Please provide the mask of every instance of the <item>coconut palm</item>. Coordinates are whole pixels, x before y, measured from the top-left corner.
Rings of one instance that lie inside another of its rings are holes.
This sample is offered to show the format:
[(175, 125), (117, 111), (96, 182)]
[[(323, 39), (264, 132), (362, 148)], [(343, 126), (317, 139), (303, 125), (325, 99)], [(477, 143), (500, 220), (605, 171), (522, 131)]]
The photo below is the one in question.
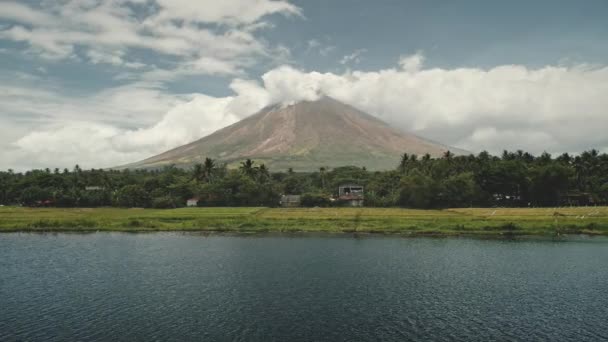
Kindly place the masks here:
[(325, 181), (327, 168), (325, 167), (321, 167), (319, 168), (319, 172), (322, 188), (325, 188)]
[(198, 163), (194, 165), (192, 173), (192, 177), (195, 181), (199, 182), (203, 180), (204, 178), (204, 168), (202, 164), (200, 163)]
[(245, 160), (247, 161), (241, 162), (241, 164), (240, 169), (243, 174), (250, 177), (254, 177), (256, 173), (256, 170), (254, 166), (255, 162), (250, 159)]
[(454, 155), (451, 151), (447, 150), (445, 153), (444, 151), (443, 158), (449, 161), (453, 159)]
[(404, 153), (401, 158), (398, 169), (401, 173), (405, 173), (406, 169), (407, 169), (407, 165), (409, 161), (409, 155), (408, 153)]
[(213, 177), (213, 174), (216, 168), (216, 164), (214, 160), (210, 158), (205, 158), (205, 160), (202, 167), (203, 168), (203, 172), (204, 178), (208, 184), (209, 183), (210, 183)]
[(266, 164), (261, 164), (258, 168), (257, 166), (258, 179), (261, 183), (265, 183), (270, 177), (270, 173), (268, 168), (264, 165)]

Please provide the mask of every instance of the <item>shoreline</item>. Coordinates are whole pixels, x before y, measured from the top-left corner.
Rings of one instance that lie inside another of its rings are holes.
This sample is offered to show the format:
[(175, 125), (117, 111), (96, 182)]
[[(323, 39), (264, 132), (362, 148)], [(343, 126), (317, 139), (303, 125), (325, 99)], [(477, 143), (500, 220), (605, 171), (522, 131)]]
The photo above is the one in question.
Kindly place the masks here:
[(138, 235), (166, 234), (180, 236), (202, 237), (206, 238), (221, 237), (246, 238), (283, 238), (288, 239), (325, 238), (348, 239), (380, 239), (384, 238), (411, 239), (431, 239), (435, 240), (452, 239), (467, 239), (493, 241), (518, 242), (602, 242), (608, 242), (608, 235), (590, 234), (583, 233), (577, 234), (548, 235), (532, 234), (509, 235), (497, 234), (427, 234), (393, 233), (364, 232), (350, 233), (344, 232), (298, 231), (246, 232), (202, 230), (78, 230), (5, 230), (0, 232), (0, 237), (14, 235), (52, 235), (83, 236), (99, 234)]
[(162, 210), (152, 209), (84, 208), (39, 208), (1, 207), (0, 212), (0, 233), (33, 232), (47, 233), (60, 232), (82, 233), (95, 232), (114, 232), (135, 233), (158, 232), (192, 232), (216, 234), (238, 234), (249, 235), (274, 233), (307, 235), (316, 233), (357, 235), (423, 237), (489, 237), (505, 239), (524, 236), (559, 237), (563, 235), (598, 236), (608, 236), (608, 207), (548, 208), (470, 208), (435, 210), (420, 210), (393, 208), (216, 208), (189, 208)]
[(552, 226), (538, 227), (533, 231), (518, 227), (514, 231), (502, 230), (497, 230), (493, 227), (487, 227), (483, 230), (474, 230), (464, 227), (460, 230), (444, 229), (439, 230), (397, 229), (391, 229), (391, 227), (385, 227), (381, 230), (347, 229), (338, 230), (334, 229), (323, 230), (319, 229), (296, 228), (292, 229), (243, 229), (237, 226), (226, 228), (191, 228), (119, 227), (106, 228), (102, 227), (76, 227), (69, 224), (67, 226), (43, 227), (1, 228), (0, 233), (86, 233), (111, 232), (140, 234), (151, 233), (195, 233), (247, 235), (266, 235), (270, 234), (289, 235), (313, 235), (317, 234), (330, 235), (392, 236), (419, 237), (492, 237), (504, 239), (533, 236), (544, 237), (577, 236), (608, 236), (608, 231), (603, 231), (583, 229), (569, 229), (557, 231)]

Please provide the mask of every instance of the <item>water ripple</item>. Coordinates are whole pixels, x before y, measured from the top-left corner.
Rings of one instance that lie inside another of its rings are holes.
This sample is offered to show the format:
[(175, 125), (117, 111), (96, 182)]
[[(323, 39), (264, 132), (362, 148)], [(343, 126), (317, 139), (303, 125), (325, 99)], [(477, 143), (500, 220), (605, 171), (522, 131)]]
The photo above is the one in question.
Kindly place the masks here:
[(516, 242), (457, 239), (344, 238), (230, 237), (175, 234), (151, 234), (141, 235), (100, 233), (84, 235), (62, 234), (0, 234), (0, 341), (219, 341), (392, 341), (415, 340), (452, 341), (520, 341), (591, 341), (608, 340), (606, 285), (608, 281), (608, 240), (556, 243), (549, 241), (524, 241)]

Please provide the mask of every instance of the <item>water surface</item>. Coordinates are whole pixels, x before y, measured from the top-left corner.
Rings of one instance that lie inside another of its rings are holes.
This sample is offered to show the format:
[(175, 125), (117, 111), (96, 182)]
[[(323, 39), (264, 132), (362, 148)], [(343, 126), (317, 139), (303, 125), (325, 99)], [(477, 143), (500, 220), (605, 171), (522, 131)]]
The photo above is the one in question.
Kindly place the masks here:
[(89, 235), (66, 234), (0, 234), (0, 341), (189, 341), (401, 341), (410, 339), (443, 341), (470, 340), (598, 341), (608, 339), (608, 240), (601, 238), (561, 241), (516, 241), (460, 239), (316, 237), (233, 237), (162, 233), (146, 234), (98, 233)]

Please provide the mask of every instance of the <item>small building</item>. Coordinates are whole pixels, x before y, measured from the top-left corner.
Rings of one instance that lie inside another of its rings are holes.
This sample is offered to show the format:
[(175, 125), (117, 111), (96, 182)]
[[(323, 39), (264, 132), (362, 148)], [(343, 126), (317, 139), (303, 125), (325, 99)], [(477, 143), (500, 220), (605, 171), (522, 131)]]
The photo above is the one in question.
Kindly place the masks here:
[(200, 200), (198, 197), (194, 197), (196, 198), (191, 198), (187, 200), (187, 204), (186, 202), (187, 207), (197, 207)]
[(571, 192), (562, 196), (561, 202), (562, 205), (573, 206), (585, 206), (596, 205), (594, 198), (591, 193), (581, 192)]
[(363, 206), (364, 202), (364, 187), (359, 185), (353, 184), (340, 185), (338, 191), (338, 201), (345, 203), (349, 206), (358, 207)]
[(85, 191), (100, 191), (105, 189), (101, 186), (85, 186)]
[(34, 206), (39, 207), (49, 207), (54, 205), (54, 203), (52, 200), (48, 199), (46, 200), (39, 200), (35, 202)]
[(523, 205), (526, 203), (522, 203), (520, 194), (514, 193), (508, 194), (506, 193), (494, 193), (492, 196), (496, 205), (508, 207), (515, 207)]
[(280, 205), (283, 207), (299, 207), (301, 204), (301, 196), (299, 195), (282, 195), (280, 201)]

